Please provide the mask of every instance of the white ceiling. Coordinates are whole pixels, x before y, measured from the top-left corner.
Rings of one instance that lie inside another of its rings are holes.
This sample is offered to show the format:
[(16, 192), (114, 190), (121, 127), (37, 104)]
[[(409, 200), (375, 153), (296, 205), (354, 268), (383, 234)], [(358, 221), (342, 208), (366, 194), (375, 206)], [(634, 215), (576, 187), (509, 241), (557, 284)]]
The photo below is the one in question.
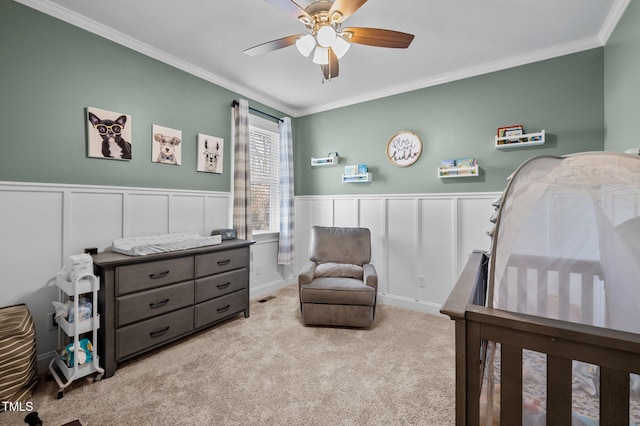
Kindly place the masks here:
[[(304, 26), (292, 17), (262, 0), (16, 0), (22, 3), (119, 43), (282, 111), (295, 117), (459, 79), (604, 45), (631, 0), (369, 0), (346, 21), (346, 26), (385, 28), (414, 34), (415, 38), (409, 49), (391, 49), (354, 45), (341, 60), (339, 77), (323, 83), (320, 67), (298, 53), (294, 46), (255, 57), (244, 54), (243, 50), (261, 43), (286, 36), (306, 33)], [(295, 0), (303, 9), (311, 1)]]

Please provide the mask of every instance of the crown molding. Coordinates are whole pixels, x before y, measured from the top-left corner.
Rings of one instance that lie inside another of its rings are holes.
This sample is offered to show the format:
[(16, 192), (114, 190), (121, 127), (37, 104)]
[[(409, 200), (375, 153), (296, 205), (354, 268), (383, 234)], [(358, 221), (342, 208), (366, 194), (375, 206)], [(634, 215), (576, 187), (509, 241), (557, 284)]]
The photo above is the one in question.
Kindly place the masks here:
[(297, 112), (291, 109), (279, 101), (262, 93), (249, 90), (245, 87), (241, 86), (167, 53), (102, 24), (61, 6), (44, 0), (13, 0), (19, 3), (109, 40), (142, 54), (160, 61), (207, 81), (249, 98), (292, 116), (296, 116)]
[(415, 81), (381, 90), (369, 93), (365, 95), (341, 100), (337, 102), (325, 104), (298, 111), (300, 116), (303, 116), (326, 111), (359, 103), (378, 99), (438, 85), (503, 70), (544, 60), (558, 57), (595, 48), (602, 47), (602, 43), (598, 37), (586, 39), (528, 53), (480, 65), (441, 75), (425, 80)]
[(616, 0), (607, 17), (598, 35), (598, 37), (603, 45), (605, 45), (616, 27), (619, 21), (624, 14), (631, 1), (632, 0)]
[(279, 100), (265, 94), (234, 83), (122, 33), (68, 9), (45, 0), (13, 0), (22, 4), (85, 30), (179, 69), (200, 78), (280, 111), (292, 117), (299, 117), (343, 107), (438, 85), (515, 67), (603, 46), (607, 41), (631, 0), (616, 0), (599, 34), (595, 37), (582, 40), (488, 63), (475, 66), (423, 80), (409, 82), (362, 95), (314, 106), (310, 108), (297, 108), (286, 105)]

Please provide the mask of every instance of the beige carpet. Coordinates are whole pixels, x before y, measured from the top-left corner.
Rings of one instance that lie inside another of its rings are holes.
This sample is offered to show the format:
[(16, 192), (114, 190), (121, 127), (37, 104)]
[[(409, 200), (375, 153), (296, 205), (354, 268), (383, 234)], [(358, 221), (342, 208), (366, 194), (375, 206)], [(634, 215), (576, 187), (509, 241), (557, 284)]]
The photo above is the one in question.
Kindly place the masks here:
[[(159, 350), (121, 364), (114, 377), (93, 383), (87, 377), (77, 381), (65, 390), (64, 398), (56, 400), (57, 386), (53, 380), (41, 381), (31, 400), (45, 426), (58, 426), (79, 418), (83, 426), (107, 425), (450, 425), (454, 423), (454, 345), (453, 322), (448, 319), (386, 305), (378, 305), (375, 325), (369, 330), (315, 327), (305, 327), (300, 320), (297, 286), (291, 286), (272, 293), (275, 298), (265, 303), (252, 301), (250, 318), (238, 317)], [(26, 413), (0, 412), (0, 425), (21, 425)]]

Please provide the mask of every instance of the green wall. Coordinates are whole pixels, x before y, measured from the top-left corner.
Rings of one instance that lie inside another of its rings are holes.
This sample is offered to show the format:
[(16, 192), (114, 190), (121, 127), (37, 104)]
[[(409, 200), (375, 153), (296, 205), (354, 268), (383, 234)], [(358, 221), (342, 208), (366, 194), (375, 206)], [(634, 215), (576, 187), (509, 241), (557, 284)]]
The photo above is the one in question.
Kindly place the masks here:
[(640, 3), (632, 0), (605, 46), (604, 53), (605, 75), (604, 81), (605, 97), (605, 149), (609, 151), (623, 151), (627, 149), (640, 147), (640, 142), (635, 125), (640, 113), (640, 53)]
[[(604, 146), (603, 48), (591, 50), (423, 89), (299, 118), (295, 122), (295, 157), (296, 191), (298, 195), (366, 193), (385, 194), (497, 191), (504, 189), (507, 176), (521, 163), (532, 156), (545, 154), (558, 155), (583, 151), (602, 151)], [(412, 167), (397, 168), (387, 160), (385, 150), (388, 139), (401, 129), (415, 131), (423, 141), (422, 157)], [(526, 132), (547, 131), (547, 141), (543, 146), (496, 151), (494, 138), (497, 127), (523, 123)], [(479, 178), (438, 179), (437, 172), (441, 159), (475, 157), (482, 169)], [(343, 165), (366, 163), (373, 174), (373, 182), (369, 184), (341, 183)], [(339, 166), (310, 167), (310, 158), (324, 156), (335, 150), (341, 155)]]
[[(2, 1), (0, 5), (0, 121), (2, 154), (0, 158), (0, 181), (50, 182), (72, 184), (113, 185), (220, 191), (230, 191), (230, 104), (237, 94), (134, 51), (12, 1)], [(132, 161), (87, 158), (85, 109), (89, 106), (132, 115)], [(175, 166), (151, 162), (152, 124), (182, 130), (182, 166)], [(198, 132), (224, 138), (224, 174), (196, 173), (197, 142)], [(252, 101), (252, 106), (279, 116), (285, 115)]]
[[(4, 151), (0, 158), (0, 181), (45, 182), (225, 191), (230, 190), (230, 101), (240, 95), (66, 23), (11, 1), (0, 3), (0, 48), (4, 56), (0, 64), (0, 143)], [(502, 190), (507, 176), (528, 157), (541, 154), (559, 154), (604, 149), (604, 92), (603, 49), (592, 50), (307, 116), (293, 119), (296, 191), (297, 195), (366, 193), (389, 194)], [(133, 161), (87, 158), (85, 108), (89, 106), (132, 115)], [(423, 156), (410, 168), (398, 168), (388, 162), (385, 152), (387, 140), (400, 129), (418, 132), (424, 142)], [(151, 127), (153, 123), (183, 131), (181, 167), (151, 162)], [(218, 175), (196, 172), (196, 135), (201, 132), (225, 139), (224, 174)], [(546, 145), (501, 151), (494, 149), (494, 137), (497, 127), (522, 123), (527, 131), (547, 130)], [(476, 157), (482, 170), (479, 178), (439, 179), (435, 174), (442, 158)], [(375, 178), (371, 184), (342, 184), (340, 178), (344, 164), (367, 163)], [(335, 150), (341, 154), (339, 166), (311, 168), (310, 157), (322, 157)], [(278, 116), (285, 114), (252, 101), (250, 105)]]

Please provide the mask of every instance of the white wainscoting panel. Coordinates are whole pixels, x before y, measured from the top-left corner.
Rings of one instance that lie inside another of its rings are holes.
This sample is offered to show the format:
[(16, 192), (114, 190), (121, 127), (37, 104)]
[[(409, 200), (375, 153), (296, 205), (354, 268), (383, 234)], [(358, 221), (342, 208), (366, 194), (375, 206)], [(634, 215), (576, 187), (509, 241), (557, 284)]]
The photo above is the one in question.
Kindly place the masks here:
[(455, 235), (456, 230), (454, 224), (455, 200), (449, 199), (420, 199), (419, 204), (419, 222), (420, 226), (419, 235), (419, 267), (418, 274), (423, 278), (423, 287), (419, 287), (419, 300), (426, 300), (438, 306), (442, 305), (447, 298), (451, 289), (451, 284), (458, 275), (454, 269), (456, 252)]
[(436, 314), (448, 296), (471, 251), (489, 249), (490, 239), (485, 233), (493, 227), (489, 219), (494, 210), (491, 204), (500, 193), (455, 193), (449, 194), (381, 195), (319, 196), (296, 196), (296, 264), (294, 272), (298, 272), (308, 257), (309, 232), (312, 225), (327, 226), (362, 226), (370, 229), (372, 236), (372, 261), (379, 275), (379, 302), (386, 303)]
[(344, 227), (355, 227), (358, 223), (358, 200), (352, 199), (336, 199), (334, 203), (334, 220), (335, 226)]
[(416, 207), (417, 199), (394, 199), (387, 199), (387, 213), (386, 217), (387, 233), (386, 240), (388, 273), (386, 275), (386, 284), (384, 293), (408, 299), (418, 300), (418, 264), (417, 260), (419, 228), (416, 215), (417, 211)]
[(70, 201), (67, 206), (70, 211), (68, 219), (69, 241), (65, 246), (69, 253), (83, 253), (84, 249), (90, 247), (98, 248), (98, 251), (103, 251), (110, 247), (115, 235), (123, 235), (123, 203), (124, 195), (120, 193), (69, 192)]
[(169, 233), (198, 232), (201, 236), (205, 227), (205, 197), (201, 196), (185, 195), (172, 195), (171, 200), (169, 213), (170, 221), (169, 219), (170, 226)]
[(470, 253), (474, 250), (488, 250), (490, 246), (491, 240), (487, 233), (493, 228), (493, 224), (489, 220), (495, 209), (491, 204), (500, 193), (489, 199), (483, 198), (460, 198), (457, 200), (458, 240), (457, 276), (463, 269)]
[(125, 195), (126, 199), (125, 215), (126, 219), (124, 234), (131, 237), (149, 235), (164, 234), (170, 232), (169, 220), (170, 216), (169, 205), (170, 198), (168, 193), (157, 193), (130, 193)]
[(214, 228), (228, 228), (229, 193), (206, 191), (185, 191), (179, 190), (8, 182), (0, 182), (0, 268), (2, 272), (0, 298), (0, 306), (27, 303), (36, 325), (37, 347), (41, 369), (49, 361), (57, 345), (57, 331), (48, 331), (47, 314), (53, 311), (52, 300), (58, 300), (58, 291), (53, 278), (64, 264), (67, 256), (84, 252), (84, 248), (96, 247), (101, 251), (109, 247), (114, 239), (131, 236), (190, 231), (206, 235)]

